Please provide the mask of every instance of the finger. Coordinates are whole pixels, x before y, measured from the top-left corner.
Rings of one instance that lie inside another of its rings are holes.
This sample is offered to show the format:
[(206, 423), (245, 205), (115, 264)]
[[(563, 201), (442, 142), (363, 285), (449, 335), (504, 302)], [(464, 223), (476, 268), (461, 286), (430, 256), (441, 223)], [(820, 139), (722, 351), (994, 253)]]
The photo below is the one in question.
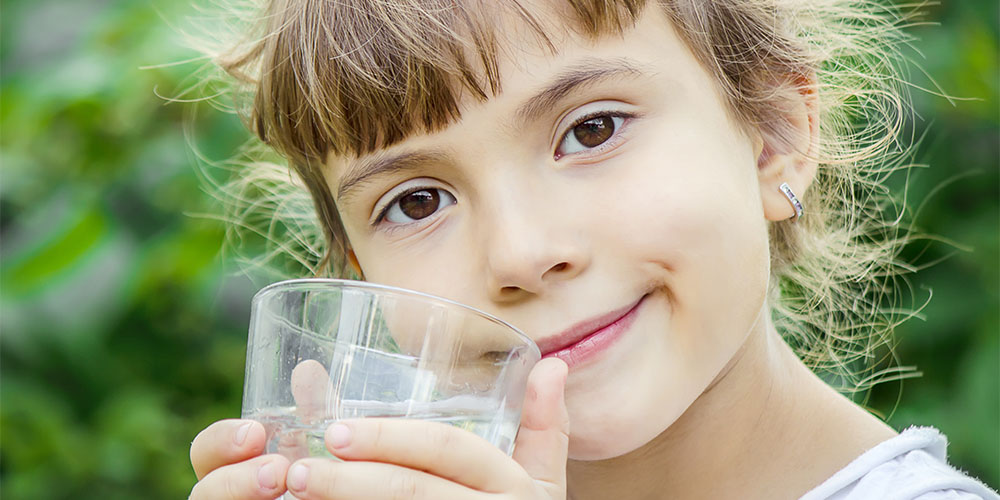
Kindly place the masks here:
[(551, 493), (565, 492), (566, 484), (566, 468), (569, 438), (569, 419), (564, 397), (564, 390), (568, 369), (566, 363), (556, 358), (546, 358), (536, 364), (529, 376), (527, 392), (519, 431), (515, 443), (513, 457), (533, 479), (539, 482)]
[(288, 490), (300, 500), (367, 499), (403, 499), (426, 500), (454, 499), (485, 500), (487, 494), (473, 490), (462, 485), (428, 473), (391, 464), (375, 462), (337, 462), (330, 459), (302, 459), (291, 466), (286, 479)]
[(189, 500), (271, 500), (284, 493), (287, 470), (290, 464), (287, 459), (279, 455), (265, 455), (242, 462), (217, 468), (209, 473), (193, 487)]
[(296, 366), (293, 370), (291, 376), (291, 391), (296, 404), (296, 412), (300, 418), (307, 422), (323, 417), (327, 407), (326, 403), (330, 392), (330, 377), (323, 365), (315, 360), (306, 360)]
[(266, 441), (266, 433), (262, 424), (249, 420), (228, 419), (215, 422), (200, 432), (193, 441), (190, 450), (190, 459), (198, 480), (204, 477), (211, 471), (223, 466), (240, 462), (259, 455), (264, 452)]
[(442, 423), (418, 420), (369, 418), (342, 421), (332, 425), (327, 429), (325, 437), (327, 448), (336, 456), (345, 460), (359, 460), (389, 463), (439, 476), (477, 490), (493, 492), (503, 491), (513, 483), (525, 480), (524, 472), (505, 454), (486, 440), (465, 430)]

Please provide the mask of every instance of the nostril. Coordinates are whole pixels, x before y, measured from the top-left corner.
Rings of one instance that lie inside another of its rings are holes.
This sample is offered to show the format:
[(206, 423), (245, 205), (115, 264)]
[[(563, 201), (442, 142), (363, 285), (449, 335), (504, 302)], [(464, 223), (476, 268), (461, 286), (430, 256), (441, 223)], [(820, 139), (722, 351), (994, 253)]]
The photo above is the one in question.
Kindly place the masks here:
[(551, 270), (555, 272), (560, 272), (564, 270), (569, 266), (566, 262), (562, 262), (552, 267)]
[(519, 290), (519, 288), (515, 286), (506, 286), (501, 288), (501, 292), (504, 294), (509, 295), (515, 293)]

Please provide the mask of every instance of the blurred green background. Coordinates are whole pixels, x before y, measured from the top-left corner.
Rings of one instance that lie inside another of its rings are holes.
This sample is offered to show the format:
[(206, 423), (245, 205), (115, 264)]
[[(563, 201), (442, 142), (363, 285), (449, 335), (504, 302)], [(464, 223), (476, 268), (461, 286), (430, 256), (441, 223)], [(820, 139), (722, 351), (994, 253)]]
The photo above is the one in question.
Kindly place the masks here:
[[(6, 499), (93, 498), (185, 498), (195, 479), (187, 459), (190, 440), (209, 422), (239, 414), (249, 300), (256, 287), (220, 255), (223, 227), (208, 219), (190, 215), (214, 210), (210, 199), (201, 189), (182, 126), (193, 105), (166, 104), (153, 93), (175, 94), (196, 65), (142, 70), (138, 67), (186, 59), (195, 54), (182, 48), (174, 27), (194, 10), (186, 1), (112, 2), (93, 0), (4, 2), (0, 38), (0, 240), (0, 320), (0, 496)], [(901, 363), (919, 367), (924, 377), (878, 387), (869, 403), (898, 429), (914, 424), (937, 426), (951, 437), (951, 461), (995, 487), (1000, 485), (1000, 318), (1000, 241), (998, 105), (998, 2), (962, 0), (928, 6), (926, 19), (941, 25), (914, 28), (922, 67), (951, 95), (978, 99), (951, 102), (927, 93), (914, 92), (918, 133), (930, 128), (917, 158), (932, 167), (911, 172), (909, 197), (922, 205), (917, 227), (954, 243), (918, 244), (906, 253), (924, 263), (948, 257), (910, 279), (918, 301), (934, 293), (922, 316), (897, 329)], [(227, 159), (246, 138), (238, 119), (200, 106), (197, 146), (211, 159)], [(927, 79), (914, 72), (913, 81), (929, 87)]]

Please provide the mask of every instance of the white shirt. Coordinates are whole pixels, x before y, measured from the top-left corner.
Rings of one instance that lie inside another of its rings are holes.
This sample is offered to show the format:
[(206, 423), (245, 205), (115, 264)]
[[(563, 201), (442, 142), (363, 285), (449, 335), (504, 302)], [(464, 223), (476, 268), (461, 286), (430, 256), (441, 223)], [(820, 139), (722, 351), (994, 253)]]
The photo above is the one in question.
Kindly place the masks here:
[(802, 496), (800, 500), (975, 500), (1000, 500), (998, 494), (982, 483), (948, 465), (946, 459), (947, 438), (936, 429), (929, 427), (910, 427), (898, 435), (870, 449), (817, 487)]

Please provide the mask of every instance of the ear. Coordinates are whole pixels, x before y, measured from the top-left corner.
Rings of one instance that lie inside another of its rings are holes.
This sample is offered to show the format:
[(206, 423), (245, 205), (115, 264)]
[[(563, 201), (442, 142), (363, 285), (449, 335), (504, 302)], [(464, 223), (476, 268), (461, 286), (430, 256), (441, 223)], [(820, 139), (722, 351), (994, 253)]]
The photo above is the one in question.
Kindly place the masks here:
[(797, 75), (790, 83), (774, 120), (761, 126), (757, 147), (758, 157), (758, 173), (765, 218), (771, 221), (785, 220), (795, 216), (795, 209), (780, 189), (781, 183), (786, 183), (801, 201), (814, 178), (818, 167), (817, 154), (819, 147), (819, 109), (815, 75)]
[(359, 262), (355, 253), (352, 249), (348, 249), (346, 256), (349, 264), (355, 273), (360, 279), (364, 280), (364, 275), (361, 269)]

